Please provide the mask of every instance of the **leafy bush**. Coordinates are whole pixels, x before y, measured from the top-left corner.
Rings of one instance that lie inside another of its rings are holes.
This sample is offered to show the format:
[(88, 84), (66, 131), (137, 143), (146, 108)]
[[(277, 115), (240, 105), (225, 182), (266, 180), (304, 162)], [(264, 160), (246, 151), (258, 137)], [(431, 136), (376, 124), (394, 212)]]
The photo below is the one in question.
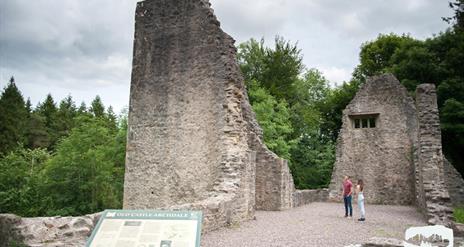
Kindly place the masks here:
[(454, 207), (454, 211), (453, 214), (454, 212), (455, 221), (458, 223), (463, 223), (464, 225), (464, 207), (456, 207), (455, 209)]

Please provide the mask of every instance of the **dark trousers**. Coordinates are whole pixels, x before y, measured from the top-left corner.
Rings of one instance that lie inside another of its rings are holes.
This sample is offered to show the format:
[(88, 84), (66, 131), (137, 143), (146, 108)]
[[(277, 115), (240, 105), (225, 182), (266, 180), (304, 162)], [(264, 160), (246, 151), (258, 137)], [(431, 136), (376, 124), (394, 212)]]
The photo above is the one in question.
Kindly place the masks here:
[(349, 215), (352, 216), (352, 210), (353, 212), (352, 205), (352, 197), (351, 195), (349, 196), (344, 196), (345, 213), (345, 216), (348, 216), (348, 212), (349, 210)]

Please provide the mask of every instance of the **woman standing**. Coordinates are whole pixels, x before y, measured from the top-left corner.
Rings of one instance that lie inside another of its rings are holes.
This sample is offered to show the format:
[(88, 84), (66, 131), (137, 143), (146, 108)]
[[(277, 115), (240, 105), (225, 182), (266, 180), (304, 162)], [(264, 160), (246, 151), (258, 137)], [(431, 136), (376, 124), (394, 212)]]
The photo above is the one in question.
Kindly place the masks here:
[(359, 179), (357, 184), (356, 187), (356, 192), (358, 200), (358, 205), (360, 212), (361, 218), (358, 219), (358, 221), (365, 221), (365, 215), (364, 198), (363, 191), (364, 187), (363, 180)]

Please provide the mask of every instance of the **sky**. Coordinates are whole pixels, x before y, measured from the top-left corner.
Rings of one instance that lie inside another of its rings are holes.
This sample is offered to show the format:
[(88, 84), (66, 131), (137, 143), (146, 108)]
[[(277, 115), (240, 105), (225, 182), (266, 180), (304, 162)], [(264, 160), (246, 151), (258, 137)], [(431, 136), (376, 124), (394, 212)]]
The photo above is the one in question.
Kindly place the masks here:
[[(84, 100), (88, 105), (98, 94), (106, 105), (112, 105), (117, 113), (128, 105), (134, 30), (134, 13), (137, 0), (0, 0), (0, 88), (3, 89), (11, 76), (15, 77), (17, 85), (25, 98), (30, 98), (34, 106), (43, 100), (49, 92), (58, 101), (69, 95), (73, 97), (77, 105)], [(359, 61), (358, 57), (361, 44), (374, 39), (381, 33), (409, 34), (416, 38), (424, 39), (445, 30), (449, 26), (440, 18), (454, 15), (445, 0), (244, 0), (210, 0), (213, 8), (223, 30), (232, 36), (238, 44), (252, 38), (259, 39), (264, 38), (267, 45), (272, 46), (275, 36), (279, 35), (292, 42), (297, 43), (304, 57), (303, 61), (307, 68), (318, 68), (334, 86), (350, 79), (352, 71)]]

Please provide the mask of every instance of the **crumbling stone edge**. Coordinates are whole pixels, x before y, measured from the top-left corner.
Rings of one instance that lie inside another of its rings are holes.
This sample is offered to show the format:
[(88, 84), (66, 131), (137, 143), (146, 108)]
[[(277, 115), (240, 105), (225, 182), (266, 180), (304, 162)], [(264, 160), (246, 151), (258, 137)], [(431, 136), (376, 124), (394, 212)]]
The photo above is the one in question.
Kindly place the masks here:
[(77, 217), (44, 217), (24, 218), (11, 214), (0, 214), (0, 247), (20, 246), (24, 245), (37, 247), (42, 246), (55, 246), (78, 247), (84, 246), (101, 216), (101, 212)]

